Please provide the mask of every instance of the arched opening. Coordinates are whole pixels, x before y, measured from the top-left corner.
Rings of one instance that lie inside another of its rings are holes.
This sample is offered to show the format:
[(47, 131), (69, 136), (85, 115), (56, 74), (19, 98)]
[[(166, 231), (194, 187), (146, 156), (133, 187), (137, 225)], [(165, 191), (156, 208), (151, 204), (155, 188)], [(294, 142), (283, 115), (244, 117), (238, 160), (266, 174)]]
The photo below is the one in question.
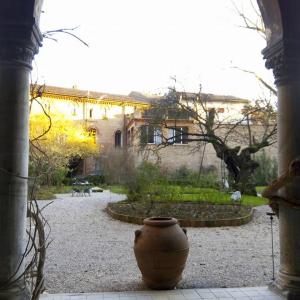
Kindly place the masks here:
[[(299, 124), (297, 112), (297, 103), (292, 103), (298, 99), (300, 94), (299, 87), (299, 64), (297, 55), (299, 47), (298, 39), (299, 35), (298, 27), (296, 22), (297, 18), (296, 14), (299, 8), (297, 0), (286, 0), (286, 2), (278, 0), (281, 8), (285, 8), (282, 12), (285, 19), (283, 23), (287, 24), (285, 37), (286, 36), (290, 39), (286, 41), (282, 39), (281, 35), (274, 48), (268, 48), (265, 54), (269, 66), (272, 67), (278, 76), (277, 81), (281, 88), (280, 93), (281, 103), (287, 103), (288, 107), (284, 107), (280, 106), (284, 118), (280, 121), (286, 127), (280, 126), (280, 134), (282, 138), (280, 142), (284, 151), (280, 151), (280, 169), (281, 173), (287, 169), (291, 160), (299, 153), (299, 148), (300, 143), (297, 142)], [(280, 280), (284, 283), (283, 288), (292, 289), (293, 287), (299, 296), (299, 257), (297, 257), (299, 248), (299, 234), (297, 230), (297, 220), (299, 220), (299, 210), (295, 209), (299, 204), (299, 190), (296, 185), (297, 181), (295, 180), (283, 191), (287, 196), (292, 198), (295, 202), (285, 203), (287, 199), (274, 197), (275, 201), (280, 201), (281, 236), (282, 246), (285, 246), (282, 253), (284, 271)], [(19, 215), (17, 210), (12, 209), (18, 206), (14, 203), (20, 203), (19, 199), (12, 204), (14, 198), (2, 197), (2, 213), (1, 215), (6, 223), (5, 217), (13, 215), (13, 220), (20, 220)], [(26, 166), (26, 154), (28, 157), (28, 152), (24, 151), (25, 155), (21, 158), (18, 152), (13, 158), (11, 151), (15, 149), (9, 145), (16, 145), (10, 141), (6, 143), (5, 154), (8, 158), (12, 157), (12, 160), (4, 163), (13, 166)], [(9, 187), (10, 191), (16, 190), (20, 190), (20, 186), (13, 176), (16, 176), (11, 172), (7, 172), (4, 177), (2, 187)], [(19, 97), (16, 97), (16, 91), (10, 91), (11, 87), (15, 88), (16, 84), (6, 84), (4, 80), (6, 77), (2, 75), (3, 87), (8, 87), (4, 94), (13, 94), (12, 99), (26, 99), (26, 90), (18, 89)], [(7, 226), (8, 229), (12, 228), (21, 231), (24, 222), (14, 223), (10, 226)], [(2, 239), (11, 236), (15, 238), (15, 233), (8, 230), (9, 234), (1, 234)], [(22, 170), (14, 174), (22, 174), (20, 176), (26, 177), (26, 170)], [(92, 128), (91, 133), (96, 138), (96, 130)], [(9, 243), (4, 239), (4, 247), (14, 242)], [(12, 137), (16, 140), (18, 136), (12, 132)], [(4, 180), (12, 178), (9, 185)], [(14, 243), (14, 248), (19, 249), (19, 244)], [(5, 64), (5, 72), (11, 64)], [(276, 30), (278, 22), (273, 22)], [(3, 118), (4, 122), (9, 121), (9, 118)], [(266, 11), (272, 11), (266, 5)], [(291, 35), (294, 27), (295, 36)], [(26, 44), (23, 48), (29, 50)], [(272, 26), (269, 32), (273, 33)], [(20, 62), (19, 58), (13, 61)], [(28, 149), (26, 145), (21, 148)], [(3, 194), (11, 196), (8, 192)], [(265, 1), (265, 3), (271, 3), (271, 1)], [(13, 259), (18, 263), (19, 259)], [(2, 111), (4, 117), (6, 112)], [(21, 129), (27, 126), (20, 126)], [(12, 185), (15, 181), (18, 184)], [(7, 268), (0, 268), (5, 271)], [(28, 29), (28, 25), (23, 27)], [(25, 66), (29, 62), (24, 62)], [(12, 66), (18, 71), (16, 66)], [(259, 1), (263, 4), (263, 0)], [(22, 110), (14, 110), (18, 112)], [(7, 138), (11, 138), (8, 134)], [(9, 60), (12, 57), (8, 56)], [(28, 141), (28, 138), (23, 139)], [(292, 203), (295, 207), (290, 204)]]
[(70, 158), (68, 165), (69, 173), (68, 171), (67, 177), (72, 178), (83, 173), (83, 161), (81, 157), (77, 155), (78, 156), (72, 156), (74, 157)]
[(93, 138), (94, 143), (96, 144), (97, 140), (97, 130), (94, 128), (89, 128), (88, 130), (89, 136)]
[(119, 130), (118, 129), (115, 133), (115, 148), (119, 148), (122, 147), (122, 132)]

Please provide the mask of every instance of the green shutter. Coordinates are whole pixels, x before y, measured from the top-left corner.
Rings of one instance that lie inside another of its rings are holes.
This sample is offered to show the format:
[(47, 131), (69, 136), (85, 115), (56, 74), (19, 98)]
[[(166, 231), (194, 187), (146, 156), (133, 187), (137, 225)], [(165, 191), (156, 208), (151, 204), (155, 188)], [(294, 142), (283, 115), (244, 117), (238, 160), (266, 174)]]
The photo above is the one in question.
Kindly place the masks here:
[(142, 125), (140, 128), (140, 144), (144, 146), (147, 144), (147, 127), (146, 125)]

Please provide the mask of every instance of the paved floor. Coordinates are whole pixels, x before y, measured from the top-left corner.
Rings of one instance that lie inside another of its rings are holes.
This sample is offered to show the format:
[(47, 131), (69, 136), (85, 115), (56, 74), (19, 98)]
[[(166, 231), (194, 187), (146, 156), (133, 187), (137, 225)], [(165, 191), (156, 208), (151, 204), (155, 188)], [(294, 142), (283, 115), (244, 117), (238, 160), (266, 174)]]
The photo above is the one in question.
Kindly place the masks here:
[(40, 299), (47, 300), (122, 300), (197, 300), (204, 299), (233, 300), (231, 299), (240, 300), (280, 300), (285, 298), (280, 297), (272, 292), (266, 287), (248, 287), (244, 288), (222, 288), (200, 289), (182, 289), (163, 291), (143, 291), (117, 292), (88, 293), (90, 294), (52, 294), (42, 295)]

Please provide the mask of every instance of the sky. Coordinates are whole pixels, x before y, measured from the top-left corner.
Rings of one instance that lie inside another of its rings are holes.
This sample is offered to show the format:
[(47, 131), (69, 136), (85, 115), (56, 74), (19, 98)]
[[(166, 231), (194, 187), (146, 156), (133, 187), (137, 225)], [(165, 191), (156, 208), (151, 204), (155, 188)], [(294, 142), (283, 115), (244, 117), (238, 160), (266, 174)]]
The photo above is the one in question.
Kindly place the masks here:
[[(266, 95), (254, 77), (239, 70), (234, 67), (255, 71), (270, 82), (273, 82), (272, 72), (265, 69), (261, 51), (266, 46), (264, 40), (256, 33), (240, 27), (241, 22), (230, 0), (44, 0), (43, 12), (40, 25), (41, 31), (79, 27), (72, 32), (89, 44), (89, 48), (67, 34), (57, 33), (54, 37), (57, 41), (45, 39), (39, 53), (35, 58), (32, 80), (51, 85), (66, 87), (76, 86), (81, 89), (126, 95), (132, 91), (137, 91), (150, 94), (166, 93), (167, 88), (175, 84), (171, 77), (176, 77), (176, 89), (195, 92), (202, 86), (202, 92), (227, 95), (252, 99)], [(236, 4), (249, 16), (253, 16), (253, 9), (249, 6), (249, 0), (235, 0)]]

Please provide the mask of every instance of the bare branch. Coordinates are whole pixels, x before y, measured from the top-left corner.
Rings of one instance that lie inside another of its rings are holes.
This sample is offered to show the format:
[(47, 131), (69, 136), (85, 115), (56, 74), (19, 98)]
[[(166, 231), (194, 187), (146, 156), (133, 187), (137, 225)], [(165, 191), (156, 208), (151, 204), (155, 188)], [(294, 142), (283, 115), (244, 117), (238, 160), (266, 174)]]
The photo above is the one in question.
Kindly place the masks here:
[(89, 47), (89, 45), (83, 40), (75, 34), (72, 32), (79, 28), (79, 26), (71, 28), (64, 28), (52, 30), (50, 30), (43, 32), (43, 37), (49, 39), (53, 40), (57, 42), (57, 39), (52, 36), (55, 35), (59, 33), (65, 34), (69, 35), (73, 37), (79, 41), (86, 46)]
[(237, 67), (232, 67), (236, 69), (237, 69), (246, 73), (248, 73), (252, 75), (260, 82), (269, 90), (271, 91), (273, 95), (277, 96), (277, 90), (275, 89), (269, 84), (260, 76), (256, 73), (257, 72), (247, 70)]
[(252, 1), (250, 1), (250, 4), (257, 17), (256, 20), (253, 20), (248, 17), (236, 4), (234, 1), (235, 0), (231, 0), (232, 4), (236, 12), (241, 18), (244, 24), (243, 26), (238, 26), (240, 27), (255, 31), (265, 40), (266, 40), (266, 34), (264, 24), (262, 20), (261, 14), (258, 12), (254, 5)]

